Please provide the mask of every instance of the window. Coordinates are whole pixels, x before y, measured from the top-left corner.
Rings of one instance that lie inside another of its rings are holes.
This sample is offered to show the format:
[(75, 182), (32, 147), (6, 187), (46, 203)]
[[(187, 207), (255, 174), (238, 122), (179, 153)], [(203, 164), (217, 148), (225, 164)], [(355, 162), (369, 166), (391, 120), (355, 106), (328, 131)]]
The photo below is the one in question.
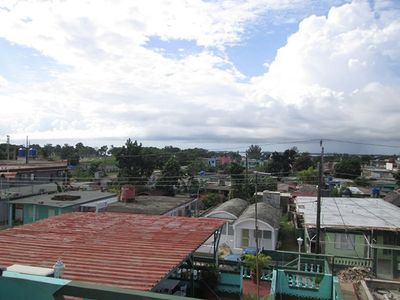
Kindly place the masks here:
[(48, 217), (56, 216), (55, 215), (55, 209), (53, 209), (49, 208), (48, 211)]
[(355, 248), (355, 236), (354, 234), (336, 233), (335, 234), (335, 247), (336, 249), (349, 250), (354, 250)]
[[(266, 239), (271, 239), (271, 231), (259, 230), (258, 231), (258, 238), (261, 239), (261, 238)], [(254, 230), (254, 239), (256, 236), (256, 230)]]
[(234, 235), (233, 225), (228, 225), (228, 235)]
[(242, 229), (242, 241), (241, 246), (244, 248), (249, 246), (249, 229)]
[(266, 239), (271, 239), (272, 236), (272, 232), (270, 231), (263, 231), (263, 238)]

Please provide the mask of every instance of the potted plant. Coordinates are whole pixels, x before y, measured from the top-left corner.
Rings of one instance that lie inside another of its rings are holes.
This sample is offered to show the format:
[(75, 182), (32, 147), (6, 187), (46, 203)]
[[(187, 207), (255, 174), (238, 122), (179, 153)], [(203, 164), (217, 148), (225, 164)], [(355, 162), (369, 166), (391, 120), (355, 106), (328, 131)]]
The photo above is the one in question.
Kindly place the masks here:
[[(262, 273), (261, 271), (270, 265), (271, 261), (271, 257), (261, 253), (260, 253), (256, 255), (250, 254), (244, 254), (242, 258), (245, 264), (250, 268), (251, 272), (251, 276), (252, 280), (256, 283), (257, 282), (257, 278), (260, 278)], [(257, 260), (258, 262), (258, 275), (257, 272)]]

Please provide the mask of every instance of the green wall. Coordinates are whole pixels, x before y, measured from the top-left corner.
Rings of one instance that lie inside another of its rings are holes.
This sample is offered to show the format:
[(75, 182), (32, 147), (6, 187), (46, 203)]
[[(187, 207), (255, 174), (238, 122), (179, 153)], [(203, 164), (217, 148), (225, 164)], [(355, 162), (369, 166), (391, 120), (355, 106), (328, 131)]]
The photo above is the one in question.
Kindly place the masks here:
[(324, 242), (325, 240), (325, 247), (324, 245), (325, 254), (339, 256), (350, 256), (364, 258), (366, 254), (366, 242), (364, 236), (360, 234), (356, 234), (355, 237), (355, 250), (339, 249), (335, 248), (335, 233), (333, 232), (326, 232)]
[(60, 208), (40, 205), (26, 204), (25, 203), (23, 210), (23, 223), (26, 224), (32, 223), (32, 222), (47, 218), (49, 217), (49, 210), (53, 210), (54, 211), (54, 215), (57, 215), (66, 213), (71, 212), (73, 211), (73, 207)]

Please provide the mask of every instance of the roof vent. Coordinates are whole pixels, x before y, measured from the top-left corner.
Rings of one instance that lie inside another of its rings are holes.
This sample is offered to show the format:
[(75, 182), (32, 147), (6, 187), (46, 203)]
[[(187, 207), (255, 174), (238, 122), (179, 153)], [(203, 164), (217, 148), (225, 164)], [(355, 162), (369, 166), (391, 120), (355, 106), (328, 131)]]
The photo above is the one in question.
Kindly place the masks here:
[(77, 200), (81, 198), (81, 196), (75, 195), (70, 195), (64, 194), (62, 195), (56, 195), (51, 198), (51, 200), (64, 201), (73, 201)]

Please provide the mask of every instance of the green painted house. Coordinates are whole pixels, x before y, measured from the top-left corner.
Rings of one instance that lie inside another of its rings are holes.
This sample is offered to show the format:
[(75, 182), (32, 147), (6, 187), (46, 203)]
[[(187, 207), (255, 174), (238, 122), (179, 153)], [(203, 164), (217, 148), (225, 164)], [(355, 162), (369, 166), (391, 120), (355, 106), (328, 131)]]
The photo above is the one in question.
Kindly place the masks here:
[[(345, 198), (323, 197), (321, 201), (321, 245), (322, 253), (335, 256), (336, 265), (350, 265), (371, 267), (379, 279), (400, 279), (400, 208), (379, 198)], [(316, 214), (317, 208), (316, 197), (297, 197), (296, 202), (297, 218), (302, 220), (304, 231), (306, 251), (311, 252), (315, 249), (316, 231)]]
[(100, 201), (111, 203), (117, 201), (116, 194), (106, 192), (94, 191), (70, 191), (68, 192), (38, 195), (9, 201), (9, 226), (12, 226), (31, 223), (35, 221), (47, 218), (53, 216), (71, 212), (80, 211), (82, 206), (91, 203), (95, 203)]

